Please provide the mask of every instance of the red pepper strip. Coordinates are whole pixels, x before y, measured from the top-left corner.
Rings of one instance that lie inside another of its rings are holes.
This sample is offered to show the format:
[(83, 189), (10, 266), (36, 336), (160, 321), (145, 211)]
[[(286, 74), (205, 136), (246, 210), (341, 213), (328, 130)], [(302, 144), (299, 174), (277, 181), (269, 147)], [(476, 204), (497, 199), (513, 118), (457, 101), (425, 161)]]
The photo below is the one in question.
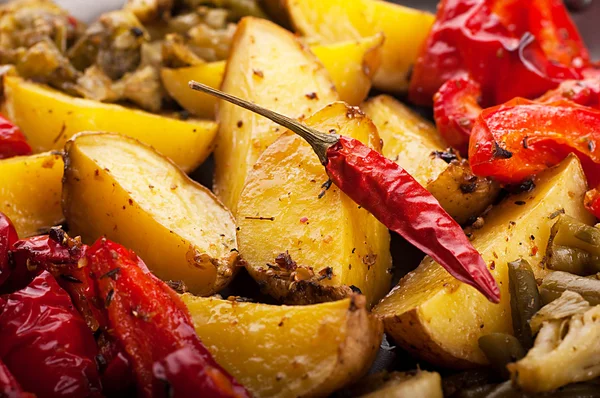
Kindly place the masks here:
[(467, 77), (464, 77), (456, 79), (448, 80), (434, 96), (434, 117), (436, 124), (438, 130), (448, 145), (458, 150), (462, 156), (466, 156), (468, 152), (469, 139), (471, 130), (474, 124), (482, 110), (478, 103), (481, 93), (481, 89), (478, 83)]
[(12, 244), (18, 240), (18, 235), (12, 223), (8, 217), (2, 213), (0, 213), (0, 287), (9, 278), (11, 271), (9, 260), (9, 250)]
[(28, 155), (32, 153), (32, 149), (27, 142), (25, 137), (19, 128), (0, 115), (0, 159), (10, 158), (16, 156)]
[(338, 142), (327, 149), (326, 170), (332, 181), (345, 193), (357, 203), (366, 209), (385, 225), (402, 236), (415, 246), (433, 258), (457, 279), (476, 288), (492, 302), (500, 302), (500, 293), (498, 287), (481, 256), (473, 247), (458, 224), (446, 212), (432, 195), (425, 189), (408, 173), (397, 164), (356, 140), (341, 135)]
[(0, 397), (7, 398), (34, 398), (36, 397), (32, 394), (24, 392), (21, 386), (10, 372), (6, 365), (0, 360)]
[[(499, 104), (518, 96), (534, 98), (555, 87), (563, 80), (582, 79), (582, 70), (590, 65), (589, 54), (561, 0), (443, 0), (438, 7), (436, 20), (413, 70), (409, 94), (410, 99), (417, 104), (427, 105), (431, 104), (433, 96), (446, 81), (468, 75), (482, 87), (482, 105), (487, 106)], [(513, 82), (525, 82), (520, 85)]]
[(493, 177), (504, 183), (517, 183), (547, 168), (557, 164), (572, 152), (578, 155), (591, 185), (596, 186), (600, 181), (600, 111), (565, 100), (544, 104), (517, 98), (503, 105), (483, 110), (472, 131), (469, 151), (471, 168), (476, 175)]
[(100, 397), (100, 383), (95, 361), (97, 350), (93, 336), (82, 318), (74, 308), (68, 295), (57, 283), (49, 272), (44, 271), (25, 288), (6, 297), (6, 303), (0, 316), (0, 358), (4, 361), (15, 377), (26, 389), (41, 397)]
[(164, 283), (151, 274), (136, 255), (122, 246), (101, 238), (88, 251), (86, 256), (89, 269), (96, 280), (101, 299), (105, 303), (110, 330), (121, 343), (131, 360), (138, 387), (138, 391), (141, 396), (150, 397), (172, 396), (177, 397), (200, 396), (207, 397), (249, 397), (245, 389), (214, 361), (195, 333), (189, 313), (175, 292)]
[(600, 110), (600, 76), (579, 80), (571, 80), (561, 83), (557, 89), (548, 92), (536, 100), (538, 102), (552, 103), (561, 100), (568, 100), (578, 104), (594, 108)]

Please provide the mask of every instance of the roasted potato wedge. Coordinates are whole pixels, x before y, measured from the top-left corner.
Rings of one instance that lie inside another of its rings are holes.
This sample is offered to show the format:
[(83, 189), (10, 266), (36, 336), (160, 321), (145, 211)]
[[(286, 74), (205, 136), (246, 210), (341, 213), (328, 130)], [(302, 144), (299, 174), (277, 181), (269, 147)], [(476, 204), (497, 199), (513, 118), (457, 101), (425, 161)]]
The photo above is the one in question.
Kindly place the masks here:
[(500, 190), (500, 186), (489, 179), (474, 176), (466, 160), (459, 159), (447, 162), (434, 154), (443, 152), (446, 148), (441, 137), (433, 125), (392, 97), (385, 95), (380, 95), (365, 102), (361, 107), (376, 125), (383, 143), (382, 154), (395, 161), (407, 171), (438, 200), (444, 209), (461, 224), (473, 217), (481, 214), (496, 198)]
[[(311, 48), (313, 52), (326, 68), (339, 94), (340, 99), (352, 105), (359, 105), (367, 96), (371, 86), (373, 76), (381, 64), (381, 56), (384, 39), (382, 34), (356, 40), (322, 46), (315, 46)], [(194, 80), (215, 88), (220, 88), (227, 62), (220, 61), (182, 68), (162, 68), (161, 73), (162, 81), (169, 94), (183, 107), (191, 113), (197, 116), (207, 118), (214, 118), (217, 99), (209, 95), (192, 91), (188, 88), (188, 81)]]
[(174, 118), (157, 115), (112, 104), (106, 104), (94, 101), (70, 96), (45, 86), (26, 81), (16, 76), (3, 76), (4, 88), (1, 109), (2, 113), (22, 129), (35, 153), (62, 148), (68, 139), (78, 132), (91, 130), (118, 133), (132, 137), (152, 146), (164, 155), (170, 158), (185, 171), (189, 171), (197, 167), (210, 154), (218, 126), (215, 122), (210, 121), (190, 120), (184, 121)]
[(442, 383), (441, 377), (438, 373), (418, 370), (415, 372), (383, 372), (372, 374), (359, 381), (354, 387), (351, 387), (349, 392), (351, 396), (366, 398), (414, 398), (418, 397), (429, 398), (443, 398)]
[(169, 95), (175, 99), (181, 106), (192, 114), (201, 117), (211, 119), (215, 117), (217, 102), (219, 101), (214, 97), (206, 94), (191, 90), (188, 84), (191, 79), (202, 83), (214, 88), (220, 88), (226, 68), (226, 61), (217, 61), (188, 67), (178, 68), (161, 68), (161, 77), (163, 84)]
[(502, 297), (501, 304), (492, 304), (473, 288), (457, 281), (430, 258), (426, 258), (416, 270), (408, 274), (373, 310), (384, 322), (386, 331), (397, 343), (417, 356), (435, 364), (457, 368), (472, 367), (486, 362), (483, 354), (478, 347), (478, 337), (495, 332), (512, 333), (512, 327), (508, 281), (507, 263), (523, 257), (529, 262), (538, 278), (548, 273), (542, 263), (545, 254), (551, 226), (555, 221), (554, 217), (563, 212), (583, 222), (593, 223), (593, 216), (583, 207), (583, 197), (586, 191), (586, 181), (579, 162), (575, 156), (570, 156), (559, 165), (540, 174), (536, 181), (537, 187), (532, 191), (509, 197), (487, 214), (483, 228), (473, 231), (472, 244), (482, 255), (499, 285)]
[(66, 144), (65, 162), (66, 166), (62, 202), (64, 213), (72, 233), (81, 235), (85, 242), (92, 242), (100, 236), (105, 236), (134, 250), (157, 276), (164, 280), (182, 280), (193, 294), (208, 295), (217, 292), (229, 282), (234, 274), (237, 257), (235, 229), (235, 222), (228, 210), (205, 188), (190, 179), (173, 163), (149, 147), (132, 138), (116, 134), (97, 133), (78, 135)]
[(383, 1), (371, 0), (348, 1), (344, 0), (282, 0), (290, 20), (296, 31), (308, 38), (310, 44), (329, 44), (349, 40), (355, 40), (382, 32), (385, 36), (385, 42), (383, 46), (382, 64), (374, 78), (374, 84), (378, 89), (389, 92), (398, 93), (406, 91), (411, 67), (416, 60), (418, 53), (428, 34), (435, 17), (432, 14)]
[(49, 153), (45, 153), (36, 155), (16, 157), (0, 160), (0, 211), (8, 216), (13, 223), (20, 237), (27, 237), (46, 232), (51, 227), (59, 223), (64, 219), (61, 207), (61, 199), (62, 181), (64, 165), (61, 154)]
[(307, 306), (280, 306), (195, 297), (185, 293), (182, 298), (191, 313), (198, 335), (218, 362), (256, 397), (293, 397), (326, 396), (345, 385), (351, 383), (366, 373), (377, 353), (382, 337), (382, 327), (379, 321), (366, 311), (364, 297), (355, 295), (344, 300)]
[[(250, 173), (238, 206), (238, 232), (239, 248), (248, 270), (266, 292), (287, 303), (303, 304), (340, 299), (351, 292), (351, 285), (359, 289), (366, 296), (368, 305), (375, 303), (389, 291), (391, 274), (391, 258), (389, 250), (390, 232), (367, 211), (356, 204), (334, 185), (326, 191), (327, 174), (309, 145), (300, 138), (288, 132), (278, 139), (264, 152)], [(373, 123), (356, 108), (338, 102), (325, 107), (305, 122), (320, 131), (332, 131), (358, 139), (373, 148), (379, 149), (379, 137)]]
[[(338, 98), (327, 72), (313, 54), (306, 50), (294, 35), (269, 21), (248, 17), (240, 21), (235, 35), (222, 86), (223, 91), (246, 99), (293, 118), (307, 117), (322, 107)], [(215, 192), (235, 216), (239, 196), (249, 172), (261, 153), (282, 133), (283, 129), (274, 123), (249, 111), (228, 103), (220, 103), (218, 113), (218, 119), (220, 126), (215, 153), (216, 167), (214, 185)]]

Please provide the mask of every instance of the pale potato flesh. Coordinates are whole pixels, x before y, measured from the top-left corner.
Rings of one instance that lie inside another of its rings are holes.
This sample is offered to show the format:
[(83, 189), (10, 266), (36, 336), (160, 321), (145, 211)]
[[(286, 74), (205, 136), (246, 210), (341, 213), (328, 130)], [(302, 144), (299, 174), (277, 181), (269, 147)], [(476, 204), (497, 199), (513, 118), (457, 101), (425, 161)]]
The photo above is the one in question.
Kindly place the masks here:
[(363, 297), (354, 297), (334, 302), (305, 306), (278, 306), (230, 301), (213, 298), (201, 298), (186, 294), (181, 297), (190, 311), (198, 335), (216, 360), (256, 397), (289, 397), (326, 396), (347, 384), (354, 382), (367, 371), (375, 357), (382, 338), (382, 327), (379, 321), (367, 312)]
[[(352, 285), (358, 288), (366, 297), (369, 305), (374, 303), (389, 291), (391, 276), (391, 259), (389, 249), (389, 233), (386, 227), (339, 190), (335, 185), (325, 192), (322, 186), (328, 179), (324, 168), (310, 146), (298, 137), (287, 132), (268, 148), (253, 167), (241, 196), (238, 209), (238, 236), (240, 252), (250, 273), (268, 293), (285, 302), (302, 304), (338, 299), (347, 295)], [(340, 102), (329, 105), (305, 121), (308, 125), (320, 131), (331, 131), (355, 138), (375, 149), (379, 148), (379, 137), (376, 129), (369, 119), (357, 109)], [(293, 272), (276, 266), (276, 257), (287, 252), (300, 269)]]
[(92, 242), (101, 236), (105, 236), (135, 251), (155, 274), (163, 280), (182, 280), (194, 294), (206, 295), (214, 293), (224, 287), (233, 276), (237, 257), (235, 229), (235, 223), (230, 213), (208, 190), (190, 179), (172, 163), (150, 148), (130, 138), (112, 134), (82, 134), (66, 145), (67, 164), (63, 194), (63, 209), (71, 230), (75, 234), (81, 235), (85, 242)]
[[(381, 34), (354, 41), (350, 41), (321, 46), (315, 46), (310, 48), (327, 70), (339, 94), (340, 99), (352, 105), (358, 105), (366, 98), (371, 87), (371, 80), (381, 63), (381, 53), (384, 38)], [(182, 68), (162, 68), (161, 73), (163, 84), (171, 96), (184, 108), (196, 116), (210, 118), (214, 117), (218, 100), (212, 96), (189, 89), (188, 82), (194, 80), (214, 88), (220, 88), (226, 68), (226, 61), (220, 61)]]
[(84, 131), (103, 131), (122, 134), (138, 139), (171, 159), (186, 171), (196, 168), (212, 152), (214, 139), (218, 126), (214, 121), (189, 120), (185, 121), (170, 117), (162, 116), (113, 104), (106, 104), (91, 100), (73, 97), (45, 86), (29, 82), (13, 76), (4, 76), (4, 95), (2, 103), (2, 113), (22, 130), (35, 153), (55, 149), (60, 150), (74, 134)]
[(501, 187), (490, 179), (473, 176), (467, 160), (458, 160), (448, 163), (435, 155), (435, 151), (444, 151), (446, 147), (440, 135), (432, 124), (392, 97), (385, 95), (380, 95), (365, 102), (361, 107), (377, 127), (383, 142), (382, 154), (397, 163), (407, 171), (438, 200), (441, 206), (458, 222), (462, 224), (484, 212), (495, 200)]
[[(327, 72), (313, 54), (306, 50), (294, 35), (269, 21), (248, 17), (240, 22), (234, 37), (222, 87), (223, 91), (253, 102), (290, 117), (301, 119), (309, 116), (325, 105), (337, 99), (337, 94)], [(217, 195), (235, 216), (240, 193), (245, 183), (248, 173), (260, 155), (285, 130), (274, 123), (249, 111), (228, 103), (219, 103), (218, 118), (220, 126), (215, 153), (216, 168), (215, 173), (214, 190)]]
[(418, 357), (439, 365), (456, 368), (477, 366), (487, 362), (478, 347), (478, 337), (495, 332), (512, 333), (512, 326), (508, 287), (507, 263), (522, 258), (530, 263), (537, 278), (542, 277), (548, 272), (542, 265), (551, 227), (555, 221), (553, 217), (562, 212), (586, 223), (593, 223), (593, 216), (583, 207), (583, 197), (587, 189), (586, 181), (577, 158), (571, 155), (559, 165), (541, 174), (535, 181), (537, 187), (532, 191), (509, 197), (489, 212), (482, 228), (473, 232), (472, 244), (482, 255), (499, 285), (501, 292), (501, 304), (492, 304), (473, 288), (457, 281), (430, 258), (426, 258), (416, 270), (408, 274), (373, 310), (383, 320), (387, 332), (400, 345)]
[(282, 0), (284, 4), (292, 24), (299, 33), (307, 37), (311, 44), (328, 44), (348, 40), (354, 40), (380, 33), (385, 35), (381, 66), (374, 78), (374, 86), (383, 91), (398, 93), (407, 90), (410, 67), (415, 61), (434, 21), (434, 15), (383, 1), (371, 0), (358, 0), (354, 1), (342, 0)]
[(64, 219), (61, 207), (61, 195), (63, 170), (64, 164), (60, 154), (48, 153), (16, 157), (0, 160), (0, 211), (10, 218), (20, 237), (27, 237), (47, 232), (49, 228), (60, 223)]

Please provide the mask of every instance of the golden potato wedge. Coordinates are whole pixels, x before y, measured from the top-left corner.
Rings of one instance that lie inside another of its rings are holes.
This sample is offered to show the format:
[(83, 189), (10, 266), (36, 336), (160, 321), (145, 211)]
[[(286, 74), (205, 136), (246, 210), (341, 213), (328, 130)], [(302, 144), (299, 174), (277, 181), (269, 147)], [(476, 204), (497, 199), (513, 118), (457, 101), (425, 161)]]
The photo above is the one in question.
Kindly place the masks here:
[[(238, 206), (238, 234), (239, 248), (249, 272), (267, 293), (287, 303), (302, 304), (340, 299), (351, 292), (350, 286), (357, 287), (366, 296), (368, 305), (375, 303), (389, 291), (391, 258), (389, 250), (390, 232), (368, 212), (355, 203), (335, 186), (326, 191), (323, 185), (328, 179), (323, 167), (309, 145), (300, 138), (290, 133), (285, 133), (263, 153), (249, 175)], [(357, 139), (373, 148), (379, 148), (379, 137), (373, 123), (356, 108), (337, 102), (326, 107), (305, 121), (319, 131), (332, 131)]]
[(182, 280), (193, 294), (206, 295), (219, 291), (232, 279), (237, 260), (235, 222), (228, 210), (205, 188), (190, 179), (168, 159), (133, 138), (115, 134), (97, 133), (78, 135), (66, 144), (66, 164), (62, 203), (65, 216), (72, 232), (81, 235), (85, 242), (92, 242), (100, 236), (105, 236), (122, 244), (136, 252), (156, 275), (163, 280)]
[[(352, 105), (359, 105), (367, 96), (371, 86), (373, 76), (378, 69), (381, 63), (382, 46), (384, 41), (383, 35), (379, 34), (373, 36), (350, 41), (321, 46), (315, 46), (310, 48), (327, 70), (339, 94), (340, 99)], [(226, 65), (226, 61), (220, 61), (182, 68), (162, 68), (161, 73), (162, 81), (169, 94), (183, 107), (191, 113), (199, 117), (214, 118), (217, 99), (209, 95), (189, 90), (188, 83), (191, 79), (215, 88), (220, 88)]]
[(16, 157), (0, 160), (0, 211), (8, 216), (13, 223), (20, 237), (27, 237), (46, 232), (49, 228), (62, 222), (64, 218), (61, 207), (61, 199), (62, 181), (64, 165), (61, 154), (49, 153), (35, 155)]
[(217, 101), (216, 98), (207, 94), (191, 90), (188, 83), (191, 79), (202, 83), (214, 88), (220, 88), (226, 68), (226, 61), (217, 61), (189, 67), (179, 68), (161, 68), (161, 77), (163, 84), (169, 95), (177, 101), (181, 106), (192, 114), (201, 117), (211, 119), (215, 117)]
[(354, 1), (342, 0), (282, 0), (292, 23), (297, 32), (307, 37), (311, 44), (328, 44), (349, 40), (355, 40), (382, 32), (385, 36), (385, 42), (383, 46), (382, 64), (374, 78), (374, 84), (378, 89), (389, 92), (398, 93), (406, 91), (411, 66), (416, 60), (419, 51), (428, 34), (435, 17), (429, 13), (397, 5), (389, 2), (373, 0), (358, 0)]
[(364, 297), (356, 295), (344, 300), (307, 306), (280, 306), (195, 297), (186, 293), (181, 297), (191, 313), (198, 335), (217, 361), (252, 393), (253, 397), (289, 397), (326, 396), (345, 385), (353, 382), (365, 373), (374, 359), (382, 338), (382, 327), (379, 321), (366, 311)]
[(512, 333), (508, 284), (507, 263), (520, 258), (526, 259), (532, 266), (536, 277), (541, 277), (548, 272), (542, 266), (551, 227), (555, 221), (554, 217), (563, 212), (583, 222), (592, 223), (595, 218), (583, 207), (583, 197), (586, 191), (586, 181), (578, 160), (575, 156), (570, 156), (559, 165), (540, 174), (536, 181), (537, 187), (532, 191), (509, 197), (487, 214), (483, 228), (473, 231), (472, 244), (482, 255), (499, 285), (502, 297), (500, 304), (492, 304), (473, 288), (455, 280), (428, 256), (415, 271), (408, 274), (373, 310), (384, 322), (386, 331), (397, 343), (417, 356), (435, 364), (457, 368), (471, 367), (487, 362), (478, 347), (478, 337), (496, 332)]
[(211, 121), (191, 120), (184, 121), (174, 118), (157, 115), (112, 104), (107, 104), (85, 99), (73, 97), (45, 86), (26, 81), (16, 76), (3, 76), (4, 89), (1, 107), (2, 113), (21, 128), (35, 153), (55, 149), (62, 149), (68, 139), (78, 132), (91, 130), (118, 133), (132, 137), (152, 146), (164, 155), (170, 158), (185, 171), (190, 171), (199, 165), (212, 152), (214, 139), (218, 127), (216, 123)]
[(432, 124), (392, 97), (385, 95), (380, 95), (365, 102), (361, 107), (376, 125), (383, 143), (382, 154), (395, 161), (407, 171), (438, 200), (444, 209), (461, 224), (473, 217), (481, 214), (496, 198), (500, 190), (499, 185), (490, 179), (473, 176), (467, 161), (459, 159), (449, 163), (434, 154), (442, 151), (446, 148), (440, 135)]
[[(306, 50), (294, 35), (269, 21), (255, 18), (247, 17), (240, 22), (234, 36), (231, 50), (222, 86), (223, 91), (251, 101), (293, 118), (307, 117), (322, 107), (338, 98), (327, 72), (312, 53)], [(219, 103), (218, 118), (220, 126), (215, 153), (215, 171), (214, 190), (217, 195), (235, 216), (239, 196), (249, 172), (261, 153), (283, 132), (282, 128), (267, 119), (229, 103)]]

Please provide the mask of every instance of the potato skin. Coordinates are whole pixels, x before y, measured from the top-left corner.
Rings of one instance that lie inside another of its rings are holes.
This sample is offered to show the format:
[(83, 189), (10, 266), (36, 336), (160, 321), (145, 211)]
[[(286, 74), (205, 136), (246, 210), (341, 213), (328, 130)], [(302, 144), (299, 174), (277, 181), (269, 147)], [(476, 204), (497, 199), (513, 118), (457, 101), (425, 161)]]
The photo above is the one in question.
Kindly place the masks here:
[(212, 298), (199, 298), (186, 294), (181, 297), (191, 313), (198, 335), (218, 362), (251, 392), (256, 397), (307, 397), (326, 396), (338, 389), (357, 380), (367, 372), (377, 353), (382, 337), (382, 324), (366, 310), (364, 297), (356, 295), (338, 301), (306, 306), (279, 306), (223, 300)]
[(190, 179), (169, 160), (150, 148), (129, 137), (103, 133), (77, 135), (65, 147), (65, 174), (63, 190), (63, 210), (71, 231), (82, 236), (84, 242), (92, 242), (101, 236), (105, 236), (135, 251), (155, 274), (163, 280), (181, 280), (194, 294), (209, 295), (222, 289), (232, 278), (236, 270), (237, 256), (237, 243), (235, 233), (235, 222), (227, 209), (205, 188)]
[[(328, 177), (316, 154), (306, 142), (291, 133), (285, 133), (262, 154), (249, 175), (239, 203), (238, 212), (238, 234), (239, 248), (247, 270), (268, 294), (286, 303), (305, 304), (339, 299), (358, 289), (366, 296), (369, 307), (389, 291), (391, 280), (391, 256), (389, 250), (390, 232), (367, 211), (350, 199), (334, 185), (326, 189)], [(355, 138), (375, 149), (379, 148), (379, 137), (373, 123), (357, 108), (338, 102), (327, 106), (306, 120), (308, 125), (320, 131), (335, 131), (339, 134)]]
[(477, 341), (480, 336), (494, 332), (512, 333), (508, 286), (507, 263), (524, 257), (531, 265), (537, 278), (543, 277), (548, 271), (542, 266), (551, 227), (553, 223), (552, 215), (563, 210), (567, 214), (586, 223), (593, 223), (593, 216), (583, 208), (583, 197), (587, 189), (585, 178), (577, 158), (572, 155), (559, 165), (539, 175), (534, 190), (509, 197), (489, 212), (481, 229), (473, 231), (472, 244), (479, 250), (499, 285), (501, 292), (501, 304), (492, 304), (474, 289), (455, 280), (435, 262), (426, 257), (418, 268), (406, 276), (374, 309), (374, 313), (383, 320), (386, 331), (398, 344), (418, 357), (438, 365), (454, 368), (466, 368), (479, 366), (487, 362), (479, 347)]
[(2, 113), (21, 128), (34, 152), (40, 152), (52, 150), (61, 150), (67, 141), (75, 134), (84, 131), (103, 131), (122, 134), (138, 139), (144, 143), (153, 147), (164, 155), (170, 158), (185, 171), (193, 170), (206, 159), (213, 149), (213, 143), (218, 127), (214, 121), (189, 120), (185, 121), (170, 117), (162, 116), (113, 104), (107, 104), (85, 99), (73, 97), (45, 86), (26, 81), (18, 77), (6, 75), (3, 78), (3, 96), (1, 106)]
[(439, 201), (442, 206), (458, 223), (463, 224), (482, 213), (494, 202), (500, 191), (500, 186), (490, 179), (474, 176), (467, 161), (459, 158), (450, 162), (446, 162), (435, 154), (446, 151), (446, 145), (433, 125), (397, 100), (387, 95), (379, 95), (363, 103), (361, 107), (374, 122), (384, 143), (382, 153), (386, 157), (393, 160), (406, 170)]
[(0, 210), (10, 218), (20, 237), (27, 237), (47, 232), (49, 228), (62, 222), (64, 218), (61, 207), (61, 198), (63, 167), (63, 159), (59, 153), (43, 153), (38, 155), (24, 156), (0, 160)]
[[(269, 21), (250, 17), (241, 20), (235, 33), (221, 89), (226, 92), (253, 102), (290, 117), (298, 119), (306, 118), (325, 105), (338, 99), (333, 83), (325, 69), (315, 56), (291, 33)], [(220, 124), (215, 153), (215, 169), (214, 192), (236, 216), (239, 197), (244, 185), (248, 174), (261, 153), (285, 131), (282, 127), (264, 118), (229, 103), (221, 103), (218, 108), (217, 120)]]

